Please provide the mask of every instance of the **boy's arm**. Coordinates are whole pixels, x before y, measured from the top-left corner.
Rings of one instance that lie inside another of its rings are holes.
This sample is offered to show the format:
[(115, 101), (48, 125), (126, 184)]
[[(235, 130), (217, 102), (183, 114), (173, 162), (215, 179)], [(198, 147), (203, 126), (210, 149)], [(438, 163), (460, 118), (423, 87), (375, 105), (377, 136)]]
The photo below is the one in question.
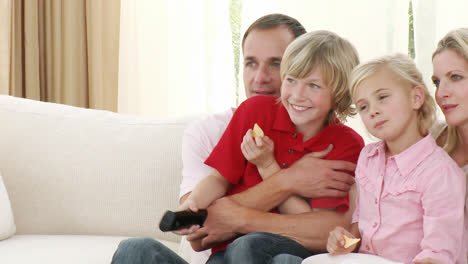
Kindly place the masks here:
[[(309, 204), (301, 197), (293, 195), (288, 198), (282, 203), (278, 206), (278, 210), (283, 214), (297, 214), (301, 213), (310, 212), (311, 208)], [(275, 160), (271, 165), (266, 168), (258, 167), (259, 172), (263, 179), (265, 179), (276, 173), (280, 171), (281, 169), (277, 162)]]
[(194, 189), (181, 205), (179, 210), (185, 210), (189, 209), (193, 211), (198, 211), (198, 209), (202, 209), (206, 208), (214, 201), (220, 198), (225, 195), (230, 184), (230, 182), (225, 178), (215, 169), (213, 169), (208, 176), (204, 178), (198, 183)]
[[(274, 147), (274, 143), (268, 136), (251, 138), (252, 132), (250, 128), (245, 135), (242, 142), (241, 147), (242, 152), (245, 158), (256, 166), (260, 175), (264, 180), (268, 178), (281, 170), (273, 154)], [(301, 197), (293, 195), (288, 198), (277, 207), (279, 211), (284, 214), (297, 214), (311, 211), (310, 205)]]

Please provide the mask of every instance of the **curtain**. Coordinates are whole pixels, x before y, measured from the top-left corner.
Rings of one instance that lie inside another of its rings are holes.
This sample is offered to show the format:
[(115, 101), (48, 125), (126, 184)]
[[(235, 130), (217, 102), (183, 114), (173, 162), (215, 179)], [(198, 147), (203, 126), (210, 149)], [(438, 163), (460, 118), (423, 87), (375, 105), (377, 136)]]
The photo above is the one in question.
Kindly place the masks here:
[[(431, 79), (432, 73), (432, 54), (437, 46), (437, 42), (451, 30), (462, 27), (468, 27), (468, 16), (465, 14), (468, 9), (468, 1), (464, 0), (413, 0), (414, 23), (415, 57), (415, 61), (422, 72), (426, 83), (432, 92), (435, 93), (435, 87), (432, 83)], [(444, 118), (440, 112), (440, 118)]]
[(9, 94), (20, 97), (92, 108), (117, 111), (118, 76), (118, 56), (120, 12), (120, 0), (83, 1), (67, 0), (16, 0), (12, 2), (11, 15), (10, 57), (9, 74)]
[[(122, 9), (120, 29), (119, 112), (164, 117), (170, 117), (202, 112), (216, 112), (235, 105), (245, 99), (241, 69), (238, 78), (240, 83), (236, 91), (233, 52), (232, 43), (236, 41), (233, 37), (229, 22), (230, 17), (229, 6), (232, 2), (240, 2), (241, 12), (240, 38), (251, 23), (262, 15), (273, 13), (283, 13), (296, 18), (305, 26), (308, 31), (322, 29), (331, 30), (350, 40), (358, 50), (362, 61), (384, 54), (396, 52), (408, 53), (408, 1), (385, 0), (381, 1), (367, 0), (352, 1), (332, 0), (326, 1), (294, 0), (217, 0), (194, 1), (186, 0), (171, 1), (131, 0), (122, 0)], [(358, 117), (349, 121), (350, 125), (363, 135), (367, 134)]]
[(178, 116), (202, 112), (214, 112), (223, 110), (230, 106), (234, 105), (235, 97), (232, 42), (229, 20), (229, 0), (209, 0), (203, 1), (181, 0), (176, 1), (170, 0), (165, 1), (141, 0), (122, 0), (122, 9), (120, 29), (119, 94), (118, 111), (122, 113), (149, 115), (157, 117)]
[(10, 65), (10, 31), (11, 9), (11, 0), (0, 0), (0, 94), (8, 94)]

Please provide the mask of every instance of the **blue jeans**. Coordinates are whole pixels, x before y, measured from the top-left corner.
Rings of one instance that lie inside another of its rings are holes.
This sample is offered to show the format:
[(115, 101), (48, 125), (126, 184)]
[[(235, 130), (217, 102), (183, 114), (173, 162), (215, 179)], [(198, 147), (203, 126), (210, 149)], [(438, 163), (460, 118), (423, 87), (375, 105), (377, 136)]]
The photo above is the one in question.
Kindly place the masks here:
[(189, 264), (174, 252), (165, 246), (161, 243), (153, 239), (149, 238), (129, 238), (131, 239), (124, 240), (119, 244), (118, 248), (114, 254), (111, 264)]
[[(240, 263), (245, 264), (259, 264), (282, 263), (282, 261), (286, 259), (294, 261), (311, 256), (312, 253), (295, 241), (286, 237), (274, 234), (261, 232), (254, 233), (251, 233), (238, 238), (231, 243), (224, 252), (218, 252), (212, 255), (206, 264), (236, 264)], [(290, 254), (286, 256), (278, 256), (281, 254)], [(292, 263), (300, 263), (301, 261)], [(289, 255), (292, 255), (290, 259)]]
[(275, 256), (272, 261), (271, 264), (301, 264), (303, 260), (303, 258), (296, 256), (288, 254), (281, 254), (276, 256)]

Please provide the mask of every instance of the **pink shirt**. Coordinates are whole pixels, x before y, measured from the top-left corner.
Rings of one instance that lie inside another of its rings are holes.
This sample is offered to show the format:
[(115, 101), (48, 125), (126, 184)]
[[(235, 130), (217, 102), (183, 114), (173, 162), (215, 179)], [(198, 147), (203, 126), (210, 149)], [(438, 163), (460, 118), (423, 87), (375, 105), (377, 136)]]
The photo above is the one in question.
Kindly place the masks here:
[(464, 217), (466, 178), (463, 172), (444, 150), (437, 146), (430, 134), (396, 156), (389, 157), (386, 164), (384, 141), (367, 145), (362, 151), (359, 158), (355, 174), (358, 188), (358, 196), (355, 211), (353, 217), (353, 222), (359, 222), (359, 228), (362, 240), (359, 252), (377, 255), (399, 262), (410, 263), (414, 260), (428, 257), (440, 260), (444, 263), (466, 263), (466, 253)]

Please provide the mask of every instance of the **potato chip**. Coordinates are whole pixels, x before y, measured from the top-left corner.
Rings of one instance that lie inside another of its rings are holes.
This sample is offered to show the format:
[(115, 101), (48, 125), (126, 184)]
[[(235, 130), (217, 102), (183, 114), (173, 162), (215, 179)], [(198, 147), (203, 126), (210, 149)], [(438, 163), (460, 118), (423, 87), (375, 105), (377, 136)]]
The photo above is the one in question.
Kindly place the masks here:
[(257, 123), (255, 123), (252, 131), (252, 136), (253, 138), (258, 137), (263, 137), (264, 135), (264, 133)]
[(353, 245), (359, 242), (362, 239), (355, 238), (351, 238), (345, 235), (343, 235), (343, 237), (345, 241), (345, 243), (344, 248), (348, 248)]

